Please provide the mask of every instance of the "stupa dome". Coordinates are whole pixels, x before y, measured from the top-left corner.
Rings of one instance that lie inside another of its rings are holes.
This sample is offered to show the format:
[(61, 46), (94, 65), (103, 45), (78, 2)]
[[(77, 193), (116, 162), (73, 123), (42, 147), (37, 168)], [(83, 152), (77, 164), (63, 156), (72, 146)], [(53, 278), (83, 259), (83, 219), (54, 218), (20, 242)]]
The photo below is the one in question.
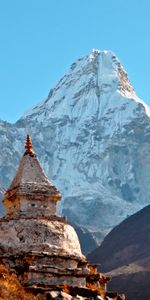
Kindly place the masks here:
[(70, 256), (79, 259), (85, 259), (81, 252), (79, 241), (76, 233), (73, 227), (68, 224), (61, 218), (57, 217), (53, 218), (45, 219), (37, 218), (39, 219), (23, 218), (24, 217), (12, 220), (6, 220), (2, 219), (1, 223), (0, 238), (0, 245), (2, 246), (3, 252), (8, 253), (10, 250), (14, 254), (22, 253), (23, 254), (31, 252), (46, 252), (50, 254), (65, 256)]

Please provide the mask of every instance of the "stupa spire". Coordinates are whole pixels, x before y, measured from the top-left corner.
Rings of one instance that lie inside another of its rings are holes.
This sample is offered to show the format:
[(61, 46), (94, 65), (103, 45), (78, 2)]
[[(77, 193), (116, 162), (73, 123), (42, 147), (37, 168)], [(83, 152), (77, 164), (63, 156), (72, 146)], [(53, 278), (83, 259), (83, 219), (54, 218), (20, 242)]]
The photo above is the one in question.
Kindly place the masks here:
[(31, 138), (29, 134), (27, 134), (25, 147), (26, 151), (25, 151), (24, 155), (28, 154), (32, 156), (35, 155), (34, 151), (33, 151)]
[(54, 215), (56, 212), (56, 204), (61, 198), (61, 194), (57, 189), (49, 180), (39, 162), (37, 157), (33, 150), (32, 145), (31, 139), (29, 134), (27, 134), (25, 146), (25, 152), (22, 157), (20, 161), (18, 169), (14, 178), (10, 186), (6, 192), (4, 196), (3, 201), (7, 209), (7, 213), (13, 215), (22, 212), (29, 215), (33, 216), (38, 215)]

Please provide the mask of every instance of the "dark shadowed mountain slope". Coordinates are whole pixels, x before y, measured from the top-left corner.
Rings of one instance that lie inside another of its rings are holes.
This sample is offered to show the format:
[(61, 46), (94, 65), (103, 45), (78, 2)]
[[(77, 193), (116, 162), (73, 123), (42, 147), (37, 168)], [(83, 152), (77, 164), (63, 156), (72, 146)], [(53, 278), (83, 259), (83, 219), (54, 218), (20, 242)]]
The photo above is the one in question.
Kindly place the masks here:
[[(132, 267), (132, 271), (128, 271), (122, 270), (122, 273), (118, 274), (115, 270), (107, 274), (111, 274), (112, 278), (112, 280), (109, 285), (109, 289), (112, 290), (116, 290), (119, 292), (125, 292), (126, 296), (126, 300), (149, 300), (150, 298), (150, 259), (146, 259), (144, 265), (142, 266), (141, 260), (137, 262), (137, 266), (135, 263), (134, 270)], [(141, 271), (140, 268), (137, 272), (137, 269), (140, 264)], [(133, 266), (129, 265), (129, 269)], [(147, 264), (147, 270), (144, 266), (145, 265), (146, 266)]]
[(106, 272), (115, 269), (133, 262), (137, 260), (142, 259), (149, 257), (150, 253), (150, 205), (131, 216), (124, 221), (113, 229), (106, 237), (100, 247), (94, 250), (88, 257), (92, 262), (97, 263), (103, 262), (103, 270)]
[(112, 280), (110, 284), (110, 288), (114, 290), (119, 288), (121, 292), (126, 290), (127, 300), (133, 300), (150, 299), (150, 205), (131, 216), (124, 221), (113, 229), (106, 237), (100, 247), (88, 255), (88, 259), (92, 262), (97, 263), (102, 263), (102, 270), (108, 274), (112, 276)]
[(99, 239), (96, 238), (96, 234), (91, 232), (87, 229), (84, 227), (77, 226), (76, 224), (71, 224), (74, 228), (76, 231), (77, 235), (78, 235), (81, 247), (83, 253), (86, 255), (95, 249), (100, 245), (100, 243)]

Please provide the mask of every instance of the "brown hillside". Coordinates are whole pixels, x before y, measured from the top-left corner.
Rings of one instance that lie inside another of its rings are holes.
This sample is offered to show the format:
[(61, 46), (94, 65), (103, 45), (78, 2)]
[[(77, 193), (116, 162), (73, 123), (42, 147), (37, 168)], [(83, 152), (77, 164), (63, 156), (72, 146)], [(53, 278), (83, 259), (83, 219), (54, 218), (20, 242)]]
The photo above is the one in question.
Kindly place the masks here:
[(24, 289), (20, 283), (15, 273), (8, 270), (0, 261), (0, 300), (37, 300), (38, 298), (24, 290)]

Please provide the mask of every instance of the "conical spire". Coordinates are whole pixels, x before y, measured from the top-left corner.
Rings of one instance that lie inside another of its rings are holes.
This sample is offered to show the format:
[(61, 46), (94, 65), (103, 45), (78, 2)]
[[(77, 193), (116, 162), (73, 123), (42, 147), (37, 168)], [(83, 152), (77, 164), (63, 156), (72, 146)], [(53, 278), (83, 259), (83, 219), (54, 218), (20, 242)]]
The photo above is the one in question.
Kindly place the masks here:
[(31, 138), (29, 134), (27, 134), (25, 148), (26, 150), (24, 154), (25, 155), (29, 154), (31, 156), (35, 156), (35, 154), (32, 147), (32, 143)]
[(29, 134), (27, 134), (25, 146), (25, 152), (20, 162), (19, 167), (13, 180), (5, 195), (6, 196), (8, 197), (8, 194), (12, 196), (17, 195), (24, 195), (29, 196), (34, 195), (35, 199), (39, 194), (42, 200), (42, 194), (44, 198), (45, 197), (55, 198), (56, 200), (60, 200), (61, 196), (60, 192), (57, 189), (49, 180), (47, 176), (45, 174), (33, 150), (32, 145), (31, 139)]

